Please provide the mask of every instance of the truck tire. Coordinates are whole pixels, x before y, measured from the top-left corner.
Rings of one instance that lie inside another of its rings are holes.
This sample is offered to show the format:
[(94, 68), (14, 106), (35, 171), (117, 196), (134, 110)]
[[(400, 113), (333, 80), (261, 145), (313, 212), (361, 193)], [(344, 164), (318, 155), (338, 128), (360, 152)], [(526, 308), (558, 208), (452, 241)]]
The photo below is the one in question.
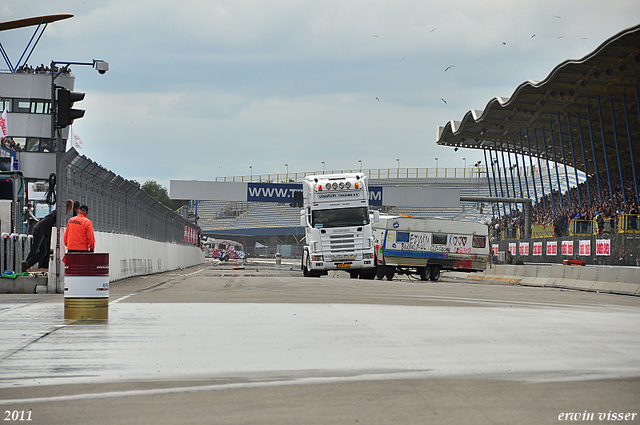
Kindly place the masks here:
[(388, 281), (391, 281), (393, 279), (395, 272), (395, 267), (391, 266), (385, 266), (385, 270), (384, 272), (386, 277)]
[(381, 265), (377, 265), (375, 268), (375, 276), (378, 280), (382, 280), (385, 276), (385, 266)]
[(440, 271), (440, 267), (436, 266), (432, 266), (430, 267), (431, 271), (431, 280), (437, 282), (440, 278), (441, 274)]
[(308, 277), (312, 276), (309, 265), (310, 265), (310, 261), (309, 256), (307, 252), (306, 251), (303, 255), (302, 268), (304, 277)]
[(420, 277), (422, 281), (428, 281), (431, 277), (431, 268), (429, 267), (425, 267), (420, 269)]
[(357, 271), (352, 271), (350, 272), (349, 272), (351, 280), (352, 279), (358, 279), (359, 277), (359, 272)]

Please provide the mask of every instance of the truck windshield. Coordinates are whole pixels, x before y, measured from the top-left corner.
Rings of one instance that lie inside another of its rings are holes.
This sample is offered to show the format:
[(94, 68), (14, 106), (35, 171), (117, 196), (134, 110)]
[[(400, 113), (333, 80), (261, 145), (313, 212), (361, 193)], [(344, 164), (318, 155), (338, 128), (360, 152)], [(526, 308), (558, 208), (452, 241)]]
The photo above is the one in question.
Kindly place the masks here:
[(359, 226), (369, 224), (369, 215), (367, 207), (356, 207), (354, 208), (331, 209), (325, 210), (316, 210), (312, 212), (312, 226), (316, 228), (331, 228), (336, 227)]

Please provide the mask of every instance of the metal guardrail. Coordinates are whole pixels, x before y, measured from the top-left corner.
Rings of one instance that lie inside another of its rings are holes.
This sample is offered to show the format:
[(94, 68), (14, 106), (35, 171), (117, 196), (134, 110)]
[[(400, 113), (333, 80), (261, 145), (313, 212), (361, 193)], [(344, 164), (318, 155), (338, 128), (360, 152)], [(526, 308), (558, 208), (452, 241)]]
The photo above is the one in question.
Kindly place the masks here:
[(0, 233), (0, 275), (8, 271), (13, 272), (21, 272), (21, 264), (28, 256), (33, 240), (33, 236), (29, 235), (23, 235), (4, 233)]

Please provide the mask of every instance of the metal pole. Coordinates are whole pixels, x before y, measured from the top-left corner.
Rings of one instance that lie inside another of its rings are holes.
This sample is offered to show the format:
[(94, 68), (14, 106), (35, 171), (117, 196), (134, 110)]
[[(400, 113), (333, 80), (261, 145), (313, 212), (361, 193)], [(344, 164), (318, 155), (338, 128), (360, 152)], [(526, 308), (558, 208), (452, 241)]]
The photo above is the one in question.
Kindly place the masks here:
[(619, 174), (621, 185), (622, 191), (621, 189), (623, 200), (623, 204), (626, 204), (625, 184), (623, 180), (622, 166), (621, 165), (620, 154), (617, 134), (615, 117), (612, 94), (609, 95), (610, 103), (610, 107), (612, 118), (612, 126), (616, 152), (617, 161), (619, 170)]
[[(639, 198), (638, 189), (637, 179), (635, 169), (634, 158), (632, 146), (632, 142), (630, 128), (629, 120), (626, 105), (626, 99), (623, 92), (623, 105), (625, 116), (630, 153), (630, 157), (631, 161), (634, 183), (636, 199), (636, 207), (640, 206), (640, 202)], [(636, 85), (636, 103), (638, 103), (638, 88)], [(638, 109), (640, 110), (640, 105), (637, 104)]]
[(570, 115), (567, 113), (568, 130), (569, 134), (570, 144), (571, 148), (572, 160), (574, 171), (576, 182), (576, 187), (578, 199), (578, 205), (581, 205), (581, 201), (580, 188), (578, 173), (573, 144), (573, 137), (571, 128)]
[(543, 204), (543, 208), (546, 214), (546, 200), (544, 188), (544, 183), (542, 174), (541, 161), (539, 151), (539, 147), (537, 137), (537, 132), (534, 126), (533, 131), (536, 149), (537, 159), (539, 172), (540, 174), (541, 185), (541, 189)]
[(565, 154), (564, 145), (562, 137), (562, 131), (559, 111), (557, 115), (559, 139), (561, 147), (561, 151), (562, 155), (565, 174), (566, 193), (567, 195), (569, 207), (570, 209), (572, 206), (571, 195), (569, 181), (568, 176), (567, 165)]
[[(491, 185), (491, 180), (488, 173), (488, 166), (487, 161), (486, 150), (484, 147), (483, 149), (485, 164), (485, 166), (487, 170), (487, 176), (489, 191), (489, 195), (492, 196)], [(493, 204), (492, 205), (492, 217), (495, 217), (495, 208)]]
[[(539, 213), (539, 200), (537, 194), (537, 190), (535, 180), (535, 172), (533, 162), (532, 154), (530, 144), (530, 140), (528, 132), (528, 127), (525, 127), (525, 135), (527, 140), (527, 144), (529, 157), (530, 166), (532, 174), (532, 180), (533, 186), (534, 196), (536, 203), (536, 208)], [(528, 182), (527, 184), (527, 189), (528, 187)]]
[(551, 119), (549, 119), (549, 125), (550, 137), (552, 148), (553, 159), (555, 166), (554, 166), (556, 174), (557, 181), (560, 206), (561, 211), (564, 209), (563, 202), (562, 185), (559, 178), (558, 162), (556, 158), (555, 143), (553, 135), (553, 131)]
[(600, 125), (602, 144), (603, 146), (604, 158), (607, 174), (607, 178), (609, 189), (610, 198), (613, 204), (613, 197), (614, 196), (611, 184), (611, 180), (609, 167), (607, 153), (605, 140), (604, 133), (604, 128), (601, 107), (600, 102), (600, 98), (598, 95), (598, 113)]
[[(549, 187), (552, 206), (552, 210), (554, 217), (556, 213), (555, 205), (555, 202), (553, 194), (552, 180), (550, 170), (548, 156), (547, 152), (546, 139), (544, 131), (544, 128), (541, 128), (542, 134), (544, 151), (547, 169), (547, 173), (548, 177)], [(554, 158), (555, 160), (555, 156), (554, 154)]]
[(589, 181), (589, 177), (586, 158), (585, 150), (584, 146), (582, 128), (581, 121), (581, 117), (579, 113), (577, 113), (578, 124), (579, 136), (580, 140), (584, 166), (584, 171), (586, 178), (586, 188), (590, 206), (592, 205), (592, 201), (590, 192)]
[(587, 119), (588, 123), (591, 142), (592, 148), (593, 159), (594, 163), (596, 180), (597, 188), (598, 188), (599, 202), (602, 203), (602, 196), (600, 184), (599, 173), (597, 163), (596, 153), (595, 149), (593, 132), (589, 107), (587, 106), (586, 110), (587, 112)]

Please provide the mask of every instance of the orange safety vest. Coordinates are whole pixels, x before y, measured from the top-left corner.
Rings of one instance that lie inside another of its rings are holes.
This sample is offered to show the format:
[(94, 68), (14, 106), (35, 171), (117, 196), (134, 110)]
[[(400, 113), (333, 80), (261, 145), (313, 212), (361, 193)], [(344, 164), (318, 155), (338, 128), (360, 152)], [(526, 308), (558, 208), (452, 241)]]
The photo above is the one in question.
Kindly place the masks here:
[(87, 217), (82, 214), (78, 214), (78, 215), (69, 219), (64, 235), (64, 244), (68, 250), (81, 251), (94, 251), (95, 247), (95, 237), (92, 222)]

